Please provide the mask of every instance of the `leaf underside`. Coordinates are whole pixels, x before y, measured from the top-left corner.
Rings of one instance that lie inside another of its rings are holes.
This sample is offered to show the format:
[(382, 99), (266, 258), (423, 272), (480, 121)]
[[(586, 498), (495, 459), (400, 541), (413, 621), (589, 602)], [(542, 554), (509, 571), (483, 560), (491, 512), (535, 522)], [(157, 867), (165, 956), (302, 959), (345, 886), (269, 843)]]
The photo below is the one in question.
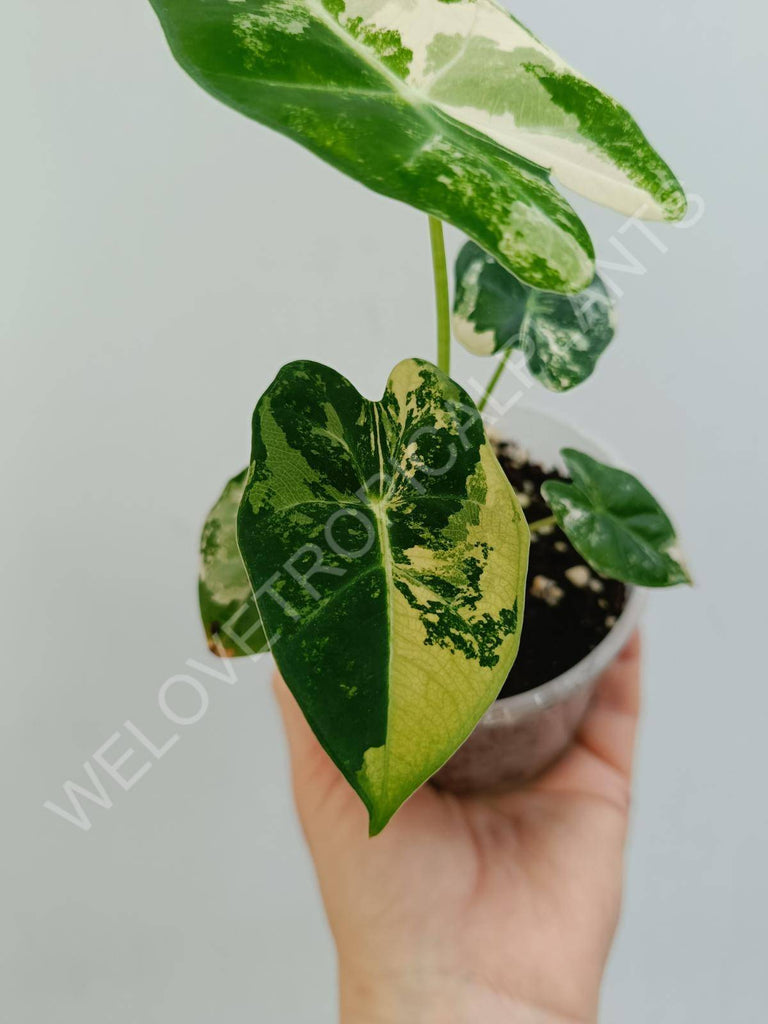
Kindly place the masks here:
[(563, 295), (531, 288), (517, 279), (473, 242), (467, 242), (459, 253), (456, 263), (456, 283), (452, 327), (457, 340), (475, 355), (489, 355), (513, 348), (524, 352), (530, 372), (548, 389), (557, 392), (567, 391), (586, 380), (593, 372), (599, 358), (613, 338), (615, 331), (615, 315), (613, 303), (603, 283), (597, 275), (586, 289), (573, 295)]
[(593, 251), (588, 234), (572, 208), (550, 183), (550, 173), (566, 187), (632, 216), (677, 220), (685, 211), (685, 197), (676, 179), (625, 109), (575, 72), (493, 0), (260, 0), (151, 0), (177, 60), (198, 84), (227, 105), (291, 138), (368, 187), (456, 225), (522, 280), (542, 289), (572, 293), (588, 285), (594, 274)]
[(380, 831), (403, 801), (441, 766), (468, 735), (497, 694), (516, 656), (523, 610), (529, 534), (519, 504), (490, 447), (476, 409), (462, 389), (430, 363), (410, 359), (394, 368), (381, 401), (367, 401), (344, 377), (319, 363), (299, 362), (284, 366), (254, 412), (252, 462), (239, 514), (238, 539), (276, 662), (316, 735), (369, 809), (372, 834)]
[(576, 549), (596, 571), (607, 577), (645, 587), (664, 587), (692, 581), (677, 549), (677, 539), (672, 523), (653, 495), (631, 474), (606, 465), (575, 449), (563, 449), (562, 455), (573, 483), (548, 481), (543, 484), (542, 493), (562, 529)]
[(237, 515), (245, 484), (247, 469), (229, 481), (206, 519), (201, 536), (198, 592), (201, 617), (210, 650), (221, 657), (249, 656), (267, 650), (267, 644), (247, 574), (236, 541)]

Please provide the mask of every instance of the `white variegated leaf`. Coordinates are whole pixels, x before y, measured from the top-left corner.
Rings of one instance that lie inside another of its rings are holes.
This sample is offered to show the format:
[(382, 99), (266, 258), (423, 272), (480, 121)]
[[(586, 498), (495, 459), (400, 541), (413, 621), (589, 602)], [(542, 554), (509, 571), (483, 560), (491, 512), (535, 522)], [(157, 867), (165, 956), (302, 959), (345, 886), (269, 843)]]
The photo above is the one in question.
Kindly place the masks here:
[(452, 327), (457, 340), (473, 354), (489, 355), (516, 347), (525, 354), (530, 372), (548, 389), (558, 392), (567, 391), (589, 377), (615, 333), (615, 315), (613, 303), (603, 283), (597, 275), (586, 289), (573, 295), (563, 295), (532, 288), (518, 280), (473, 242), (467, 242), (456, 260), (456, 281)]
[(412, 54), (405, 81), (420, 95), (458, 121), (485, 134), (509, 150), (550, 171), (557, 180), (574, 191), (626, 214), (649, 219), (676, 219), (683, 214), (684, 202), (677, 180), (654, 153), (632, 118), (617, 102), (596, 88), (521, 24), (502, 4), (489, 0), (346, 0), (339, 22), (344, 26), (359, 22), (372, 32), (396, 33), (400, 46)]
[(625, 109), (583, 78), (492, 0), (152, 0), (177, 60), (202, 87), (237, 110), (289, 136), (372, 189), (408, 203), (462, 229), (509, 270), (536, 287), (563, 292), (579, 291), (591, 281), (594, 270), (592, 243), (578, 217), (549, 181), (549, 175), (588, 197), (635, 216), (675, 219), (684, 214), (685, 200), (678, 182)]
[(228, 482), (206, 518), (201, 537), (198, 593), (201, 617), (210, 650), (221, 657), (251, 656), (267, 650), (267, 643), (249, 581), (237, 544), (237, 514), (245, 485), (247, 470), (243, 471)]

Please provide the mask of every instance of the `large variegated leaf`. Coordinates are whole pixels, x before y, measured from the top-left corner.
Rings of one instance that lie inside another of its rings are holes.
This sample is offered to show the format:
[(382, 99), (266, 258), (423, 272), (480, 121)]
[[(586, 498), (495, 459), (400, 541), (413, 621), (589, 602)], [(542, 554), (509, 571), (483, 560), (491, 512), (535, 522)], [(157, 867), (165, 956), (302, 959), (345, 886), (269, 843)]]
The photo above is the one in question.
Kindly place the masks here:
[(575, 292), (590, 283), (594, 270), (592, 244), (575, 213), (549, 182), (549, 171), (568, 187), (628, 214), (674, 220), (684, 214), (685, 200), (677, 181), (625, 109), (575, 72), (492, 0), (152, 0), (177, 60), (200, 85), (223, 102), (290, 137), (372, 189), (408, 203), (459, 227), (522, 279), (540, 288)]
[(254, 413), (252, 461), (238, 520), (238, 539), (276, 662), (318, 738), (369, 808), (372, 834), (381, 830), (402, 802), (456, 751), (497, 694), (516, 656), (522, 617), (529, 534), (518, 502), (486, 439), (479, 415), (465, 392), (431, 364), (411, 359), (394, 368), (381, 401), (367, 401), (337, 372), (311, 361), (287, 364), (259, 402)]
[(203, 528), (200, 548), (199, 599), (200, 611), (210, 650), (221, 657), (247, 656), (267, 650), (266, 640), (248, 578), (237, 544), (237, 515), (245, 484), (247, 469), (228, 482), (218, 500), (209, 513)]
[(666, 514), (652, 494), (631, 474), (609, 466), (573, 449), (563, 449), (562, 455), (573, 482), (548, 481), (543, 484), (542, 493), (560, 526), (576, 549), (592, 567), (605, 576), (642, 586), (661, 587), (692, 582), (678, 550), (674, 527)]
[(473, 242), (467, 242), (456, 260), (456, 283), (452, 323), (454, 335), (469, 351), (479, 355), (490, 355), (505, 349), (517, 348), (524, 352), (531, 372), (545, 387), (557, 392), (568, 391), (591, 375), (599, 357), (613, 338), (615, 331), (614, 307), (607, 290), (597, 275), (586, 289), (573, 295), (563, 295), (532, 288), (518, 280)]

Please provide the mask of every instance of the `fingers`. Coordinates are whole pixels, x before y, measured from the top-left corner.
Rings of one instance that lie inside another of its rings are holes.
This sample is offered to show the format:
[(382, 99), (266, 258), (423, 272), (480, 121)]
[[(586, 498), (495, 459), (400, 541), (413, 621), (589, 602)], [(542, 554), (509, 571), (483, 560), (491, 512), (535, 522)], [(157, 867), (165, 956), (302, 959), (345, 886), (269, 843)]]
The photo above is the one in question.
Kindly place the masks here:
[(627, 777), (631, 775), (636, 731), (640, 705), (640, 686), (641, 652), (639, 636), (635, 634), (619, 656), (603, 674), (597, 685), (593, 703), (579, 731), (578, 739), (589, 751)]
[(640, 709), (640, 687), (641, 643), (639, 634), (635, 632), (617, 658), (602, 675), (595, 694), (595, 702), (625, 714), (637, 717)]
[(339, 801), (345, 801), (352, 793), (343, 777), (315, 736), (303, 715), (295, 699), (277, 671), (273, 676), (273, 689), (280, 710), (289, 747), (294, 794), (298, 811), (306, 831), (311, 828), (312, 819), (322, 812), (332, 794), (338, 794)]
[(624, 813), (629, 805), (631, 772), (640, 699), (640, 641), (634, 635), (625, 648), (598, 681), (593, 701), (577, 734), (576, 741), (569, 751), (533, 784), (534, 788), (544, 791), (586, 795), (607, 800)]
[(300, 787), (321, 776), (338, 772), (335, 768), (312, 731), (293, 696), (278, 672), (273, 674), (273, 690), (280, 710), (289, 747), (294, 784)]
[(298, 766), (302, 768), (317, 756), (316, 749), (320, 745), (303, 716), (294, 698), (279, 673), (275, 672), (272, 679), (273, 690), (281, 714), (290, 752), (292, 765), (295, 770)]

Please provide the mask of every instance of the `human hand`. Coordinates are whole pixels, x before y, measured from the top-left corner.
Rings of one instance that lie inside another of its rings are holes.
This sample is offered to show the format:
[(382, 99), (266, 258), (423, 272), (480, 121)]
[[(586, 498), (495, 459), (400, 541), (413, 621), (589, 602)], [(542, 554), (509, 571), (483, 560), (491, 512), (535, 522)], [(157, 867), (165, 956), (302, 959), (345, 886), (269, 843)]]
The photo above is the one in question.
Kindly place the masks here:
[(274, 682), (290, 745), (295, 800), (313, 858), (338, 953), (341, 1024), (579, 1024), (596, 1020), (601, 978), (619, 915), (633, 745), (638, 713), (640, 646), (636, 636), (602, 678), (574, 746), (543, 775), (525, 787), (500, 793), (457, 797), (426, 785), (405, 804), (381, 835), (369, 840), (365, 808), (313, 735), (283, 681)]

